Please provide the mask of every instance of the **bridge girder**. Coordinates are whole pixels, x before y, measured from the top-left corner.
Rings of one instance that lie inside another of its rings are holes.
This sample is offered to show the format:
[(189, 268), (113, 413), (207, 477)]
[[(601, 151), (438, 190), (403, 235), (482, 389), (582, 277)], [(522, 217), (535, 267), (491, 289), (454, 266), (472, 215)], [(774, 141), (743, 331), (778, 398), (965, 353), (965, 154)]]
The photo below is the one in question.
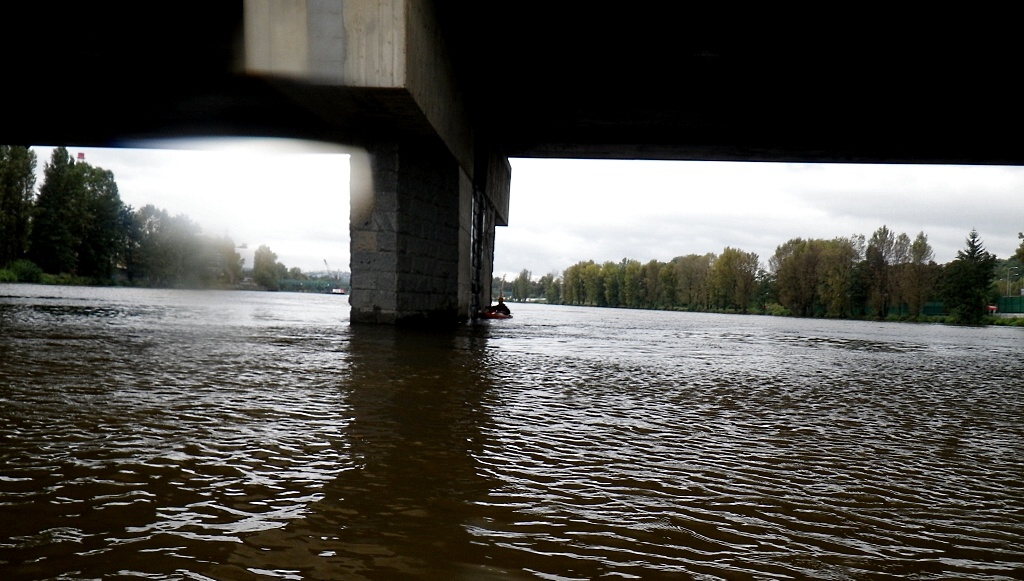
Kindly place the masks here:
[[(765, 12), (637, 4), (597, 7), (591, 2), (486, 2), (443, 0), (436, 2), (438, 21), (458, 73), (471, 99), (471, 113), (478, 132), (511, 156), (834, 162), (1024, 164), (1024, 143), (1016, 137), (1024, 127), (1015, 80), (1023, 52), (1010, 15), (957, 11), (944, 14)], [(3, 140), (10, 143), (110, 145), (136, 138), (200, 135), (252, 135), (348, 140), (370, 131), (410, 131), (419, 121), (393, 93), (314, 84), (243, 74), (244, 8), (239, 2), (114, 3), (30, 2), (5, 5), (2, 29), (6, 44), (17, 49), (7, 61)]]

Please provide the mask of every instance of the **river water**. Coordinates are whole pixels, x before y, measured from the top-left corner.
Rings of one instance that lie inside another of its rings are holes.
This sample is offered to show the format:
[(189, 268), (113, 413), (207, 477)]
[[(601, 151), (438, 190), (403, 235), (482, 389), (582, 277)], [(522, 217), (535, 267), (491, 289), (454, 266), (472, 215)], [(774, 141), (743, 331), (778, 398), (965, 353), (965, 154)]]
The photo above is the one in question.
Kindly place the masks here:
[(0, 578), (5, 579), (822, 579), (1023, 579), (1024, 565), (1024, 330), (516, 305), (514, 319), (463, 325), (451, 332), (429, 333), (350, 325), (345, 296), (243, 292), (205, 292), (0, 285)]

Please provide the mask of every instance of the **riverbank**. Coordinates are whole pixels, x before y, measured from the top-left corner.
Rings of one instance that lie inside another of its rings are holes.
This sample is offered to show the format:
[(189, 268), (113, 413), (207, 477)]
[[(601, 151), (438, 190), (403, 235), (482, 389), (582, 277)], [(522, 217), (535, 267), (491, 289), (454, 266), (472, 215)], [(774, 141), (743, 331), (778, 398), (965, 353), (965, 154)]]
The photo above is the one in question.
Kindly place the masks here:
[[(751, 310), (745, 313), (737, 310), (693, 310), (673, 308), (640, 308), (597, 306), (591, 305), (556, 305), (561, 306), (607, 309), (612, 311), (629, 310), (645, 312), (649, 311), (664, 312), (678, 312), (773, 317), (816, 320), (903, 323), (926, 324), (936, 324), (962, 326), (951, 315), (911, 315), (907, 314), (895, 315), (880, 319), (872, 316), (861, 316), (834, 318), (826, 317), (801, 317), (794, 315), (788, 310), (776, 304), (766, 306), (764, 310)], [(982, 317), (981, 325), (1014, 326), (1024, 326), (1024, 313), (999, 313)], [(551, 305), (542, 299), (538, 300), (517, 301), (509, 304), (515, 305), (528, 304)]]
[(287, 292), (337, 294), (334, 289), (340, 288), (337, 279), (281, 280), (279, 289), (267, 289), (254, 283), (251, 278), (246, 278), (239, 282), (208, 285), (180, 286), (157, 286), (141, 284), (123, 277), (114, 277), (107, 279), (98, 279), (90, 277), (83, 277), (65, 273), (56, 275), (44, 273), (29, 261), (18, 261), (9, 268), (0, 270), (0, 283), (15, 284), (38, 284), (54, 286), (143, 288), (194, 290), (237, 290), (254, 291), (277, 290)]

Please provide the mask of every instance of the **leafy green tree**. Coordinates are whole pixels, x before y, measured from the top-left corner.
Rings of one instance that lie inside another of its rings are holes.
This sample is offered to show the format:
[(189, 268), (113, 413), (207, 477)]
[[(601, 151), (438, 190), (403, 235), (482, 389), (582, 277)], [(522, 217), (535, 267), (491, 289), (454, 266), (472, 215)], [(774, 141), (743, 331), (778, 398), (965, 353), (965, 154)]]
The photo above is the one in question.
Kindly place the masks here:
[(582, 277), (584, 297), (584, 303), (593, 306), (606, 306), (604, 283), (601, 267), (592, 261), (588, 261), (582, 267)]
[(1018, 233), (1018, 237), (1021, 241), (1013, 257), (1017, 262), (1024, 263), (1024, 232)]
[(1, 145), (0, 150), (0, 267), (4, 267), (25, 256), (28, 249), (30, 220), (35, 187), (36, 153), (27, 147)]
[(781, 304), (791, 312), (802, 317), (813, 316), (819, 285), (819, 263), (821, 259), (821, 241), (794, 238), (779, 246), (769, 262), (771, 270), (776, 281), (778, 298)]
[(64, 147), (57, 147), (52, 152), (51, 159), (44, 167), (44, 181), (37, 196), (31, 234), (30, 258), (47, 273), (73, 273), (77, 271), (77, 251), (80, 241), (78, 237), (79, 205), (84, 187), (71, 156)]
[(711, 252), (703, 255), (692, 254), (674, 258), (672, 263), (676, 272), (676, 303), (692, 311), (699, 311), (709, 309), (709, 280), (711, 267), (717, 256)]
[(651, 260), (641, 267), (642, 276), (641, 278), (643, 299), (641, 303), (642, 308), (658, 308), (659, 284), (659, 280), (662, 263), (656, 260)]
[(622, 298), (621, 293), (623, 273), (621, 265), (608, 260), (601, 267), (601, 273), (604, 284), (604, 302), (606, 306), (613, 307), (619, 307), (622, 303)]
[(623, 265), (622, 292), (623, 305), (629, 308), (642, 308), (646, 298), (642, 280), (643, 276), (641, 264), (635, 260), (626, 260)]
[(266, 289), (271, 290), (278, 290), (281, 274), (278, 268), (277, 255), (270, 250), (266, 245), (262, 245), (254, 252), (254, 258), (253, 277), (255, 282)]
[(902, 308), (906, 300), (906, 290), (902, 283), (907, 279), (903, 274), (910, 259), (910, 251), (912, 244), (905, 232), (898, 235), (883, 225), (869, 239), (865, 256), (866, 268), (865, 272), (868, 289), (868, 305), (878, 318), (883, 319), (888, 316), (890, 309), (894, 307)]
[(554, 273), (550, 273), (540, 278), (544, 288), (544, 297), (547, 304), (561, 304), (561, 279)]
[(711, 301), (711, 306), (715, 309), (721, 310), (729, 308), (732, 304), (733, 290), (735, 286), (735, 271), (733, 263), (735, 257), (730, 253), (723, 253), (718, 256), (712, 265), (709, 282)]
[(856, 239), (842, 237), (820, 242), (821, 246), (817, 295), (819, 304), (824, 308), (826, 317), (848, 317), (852, 312), (852, 298), (856, 264), (859, 258)]
[(909, 261), (902, 273), (901, 287), (908, 306), (908, 310), (911, 315), (917, 316), (922, 313), (924, 305), (931, 297), (934, 291), (936, 272), (934, 261), (934, 253), (923, 230), (916, 237), (910, 247), (909, 256)]
[(846, 316), (850, 310), (852, 284), (855, 264), (859, 257), (857, 241), (853, 238), (837, 238), (830, 240), (795, 238), (779, 246), (769, 262), (779, 303), (791, 312), (799, 316), (813, 316), (823, 311), (825, 315), (835, 317)]
[(758, 275), (760, 262), (759, 257), (756, 253), (737, 250), (737, 266), (738, 268), (737, 285), (735, 289), (735, 300), (741, 310), (742, 313), (747, 313), (752, 299), (756, 293)]
[(529, 298), (532, 284), (531, 275), (530, 271), (523, 269), (512, 283), (512, 292), (511, 297), (513, 301), (522, 302)]
[(744, 313), (748, 312), (750, 301), (753, 298), (758, 267), (758, 258), (756, 254), (729, 247), (726, 247), (712, 265), (710, 278), (712, 302), (713, 306), (720, 309), (737, 309)]
[(76, 163), (62, 146), (54, 150), (50, 161), (44, 169), (44, 182), (37, 197), (31, 239), (30, 257), (48, 273), (69, 273), (100, 279), (108, 278), (118, 266), (124, 266), (131, 234), (126, 229), (130, 224), (127, 218), (131, 211), (121, 201), (113, 172), (81, 162)]
[(198, 241), (198, 236), (201, 230), (199, 225), (183, 214), (168, 218), (166, 230), (163, 232), (161, 254), (165, 261), (163, 265), (165, 272), (170, 276), (171, 284), (176, 286), (193, 287), (198, 286), (198, 266), (193, 259), (199, 255), (200, 245)]
[(584, 296), (581, 268), (582, 262), (567, 268), (563, 274), (562, 297), (562, 304), (571, 305), (577, 305), (581, 304)]
[(948, 264), (943, 271), (943, 288), (946, 307), (955, 322), (966, 324), (978, 324), (986, 313), (988, 289), (995, 278), (996, 257), (986, 251), (976, 230), (972, 230), (966, 240), (966, 247), (957, 253), (957, 258)]
[(908, 235), (901, 232), (896, 238), (893, 251), (893, 255), (890, 261), (890, 293), (893, 298), (893, 306), (900, 310), (900, 314), (904, 314), (908, 303), (907, 273), (911, 259), (911, 250), (912, 243)]
[(103, 279), (110, 277), (116, 266), (123, 264), (129, 238), (123, 230), (124, 224), (123, 216), (126, 211), (130, 212), (121, 201), (116, 183), (112, 172), (83, 163), (77, 163), (75, 168), (80, 175), (83, 187), (79, 192), (82, 196), (77, 205), (79, 209), (76, 237), (79, 243), (76, 251), (78, 275)]
[(215, 242), (216, 256), (216, 267), (219, 273), (219, 280), (228, 286), (233, 286), (242, 280), (242, 272), (244, 264), (244, 260), (237, 251), (234, 241), (227, 237), (225, 237)]
[(868, 301), (871, 309), (880, 320), (887, 316), (892, 299), (890, 277), (890, 262), (893, 256), (895, 244), (895, 234), (884, 225), (871, 235), (865, 257), (869, 289)]
[(170, 217), (165, 210), (159, 209), (150, 203), (133, 213), (134, 234), (131, 238), (127, 252), (128, 258), (128, 278), (133, 281), (144, 281), (153, 286), (169, 285), (172, 275), (165, 266), (163, 244)]
[[(208, 285), (210, 280), (217, 277), (216, 266), (224, 255), (228, 241), (213, 244), (213, 249), (200, 235), (200, 226), (185, 215), (170, 216), (166, 211), (149, 204), (134, 213), (135, 232), (127, 253), (129, 278), (149, 286), (166, 287), (201, 288)], [(231, 247), (232, 255), (234, 250), (232, 242)]]
[(775, 289), (775, 281), (774, 276), (768, 271), (759, 267), (755, 283), (755, 292), (753, 300), (755, 308), (760, 312), (767, 312), (769, 303), (777, 303), (777, 295)]
[(677, 271), (671, 263), (659, 263), (659, 267), (657, 285), (657, 295), (656, 302), (657, 308), (664, 309), (674, 309), (677, 305), (677, 291), (678, 287), (677, 276)]
[[(934, 253), (923, 231), (914, 239), (881, 226), (868, 240), (861, 234), (827, 240), (794, 238), (779, 246), (769, 261), (770, 271), (761, 270), (757, 255), (727, 246), (721, 254), (677, 256), (669, 263), (623, 259), (621, 263), (582, 261), (566, 269), (560, 280), (552, 273), (529, 285), (529, 296), (545, 296), (549, 303), (639, 308), (703, 310), (716, 309), (769, 311), (775, 313), (791, 312), (803, 316), (855, 317), (873, 314), (883, 319), (895, 308), (916, 318), (928, 301), (944, 297), (958, 321), (979, 321), (989, 294), (993, 292), (995, 258), (985, 252), (974, 230), (956, 261), (944, 267), (934, 263)], [(1014, 258), (1000, 266), (1011, 273)], [(953, 297), (957, 295), (972, 299), (966, 302)], [(960, 292), (967, 287), (975, 294)]]
[[(202, 235), (198, 235), (195, 240), (195, 245), (198, 249), (199, 254), (195, 261), (191, 261), (185, 266), (191, 270), (188, 274), (187, 279), (190, 285), (202, 288), (231, 288), (241, 279), (243, 260), (236, 250), (234, 242), (227, 236), (220, 238)], [(295, 272), (289, 271), (287, 278), (301, 280), (305, 277), (296, 267)]]

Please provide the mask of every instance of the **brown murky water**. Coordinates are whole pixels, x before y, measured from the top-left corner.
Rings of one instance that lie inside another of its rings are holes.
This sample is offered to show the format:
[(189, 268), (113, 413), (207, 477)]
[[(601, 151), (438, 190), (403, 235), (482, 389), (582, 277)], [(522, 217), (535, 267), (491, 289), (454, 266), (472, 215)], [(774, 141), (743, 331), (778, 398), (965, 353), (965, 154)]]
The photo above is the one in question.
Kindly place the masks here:
[(212, 293), (0, 285), (0, 578), (7, 579), (897, 579), (1024, 579), (1024, 330), (906, 325), (514, 305), (515, 319), (463, 326), (453, 333), (431, 334), (349, 325), (345, 297), (275, 293)]

